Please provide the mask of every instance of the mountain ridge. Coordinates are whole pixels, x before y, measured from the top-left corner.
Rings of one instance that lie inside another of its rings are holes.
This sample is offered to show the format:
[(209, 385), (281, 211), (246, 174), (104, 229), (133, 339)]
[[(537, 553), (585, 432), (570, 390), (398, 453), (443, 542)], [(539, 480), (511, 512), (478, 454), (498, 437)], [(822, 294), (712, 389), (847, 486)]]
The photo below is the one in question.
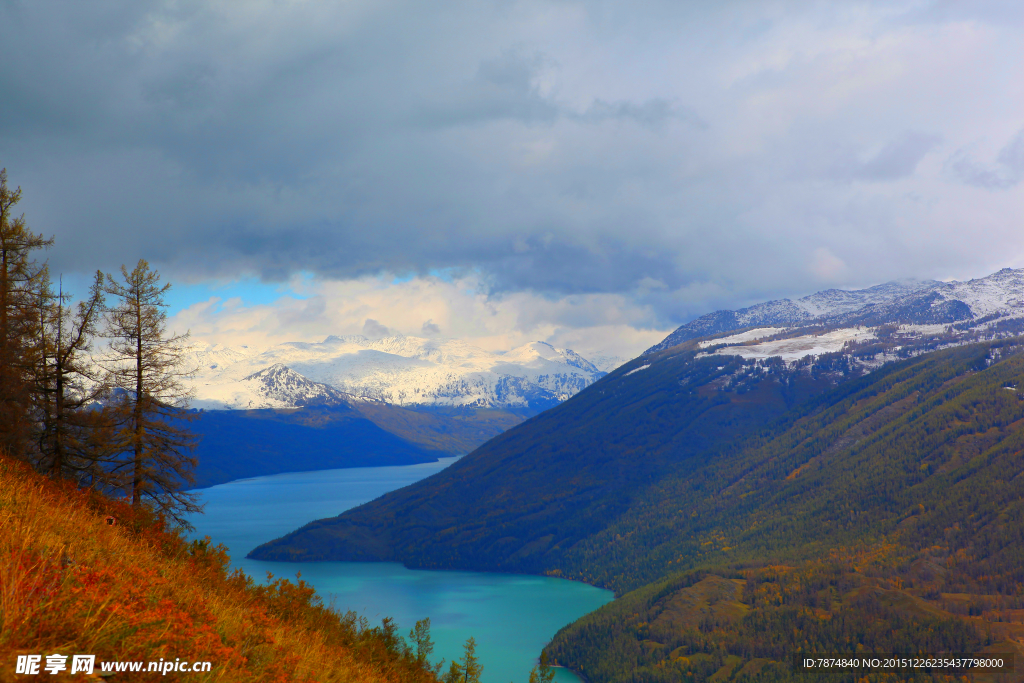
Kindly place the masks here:
[(986, 277), (963, 282), (920, 281), (914, 280), (894, 281), (859, 290), (828, 289), (793, 300), (782, 299), (765, 302), (736, 310), (721, 310), (706, 314), (677, 328), (662, 341), (646, 350), (644, 355), (675, 346), (689, 340), (718, 335), (745, 328), (814, 326), (833, 327), (860, 325), (875, 326), (883, 324), (950, 324), (974, 320), (981, 326), (995, 319), (1024, 318), (1024, 269), (1005, 268)]
[(377, 339), (355, 336), (340, 337), (332, 335), (319, 342), (290, 342), (263, 349), (214, 345), (192, 347), (191, 360), (197, 369), (192, 385), (195, 407), (210, 409), (285, 408), (313, 404), (369, 400), (400, 405), (527, 409), (535, 413), (562, 402), (607, 373), (570, 349), (558, 349), (544, 342), (532, 342), (504, 352), (489, 352), (458, 339), (430, 339), (397, 335)]

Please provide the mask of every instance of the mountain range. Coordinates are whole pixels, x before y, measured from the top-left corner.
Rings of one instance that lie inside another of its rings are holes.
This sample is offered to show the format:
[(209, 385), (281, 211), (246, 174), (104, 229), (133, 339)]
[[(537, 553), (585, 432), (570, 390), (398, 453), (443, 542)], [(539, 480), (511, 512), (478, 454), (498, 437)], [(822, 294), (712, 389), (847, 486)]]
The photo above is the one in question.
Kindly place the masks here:
[(1024, 655), (1024, 537), (1024, 401), (1024, 271), (1005, 270), (969, 283), (895, 282), (856, 292), (836, 291), (715, 314), (685, 324), (658, 345), (554, 407), (501, 434), (434, 476), (330, 519), (318, 520), (252, 551), (256, 559), (400, 561), (412, 567), (543, 573), (614, 588), (619, 599), (559, 633), (548, 652), (592, 681), (738, 680), (741, 675), (787, 681), (794, 675), (786, 661), (796, 651), (842, 652), (856, 638), (882, 652), (970, 652), (994, 647)]
[(513, 409), (534, 414), (565, 400), (607, 373), (570, 349), (558, 349), (544, 342), (533, 342), (505, 352), (490, 352), (460, 340), (394, 336), (373, 340), (361, 336), (329, 337), (318, 343), (286, 343), (264, 349), (211, 345), (192, 348), (190, 361), (198, 370), (192, 383), (195, 407), (209, 409), (283, 408), (371, 401), (403, 406), (438, 406)]
[(660, 343), (648, 349), (649, 353), (672, 347), (692, 339), (719, 336), (723, 333), (744, 328), (786, 328), (815, 326), (834, 328), (873, 327), (886, 324), (911, 325), (946, 325), (959, 323), (961, 329), (985, 329), (1024, 317), (1024, 269), (1015, 270), (1006, 268), (987, 277), (963, 282), (920, 281), (916, 280), (895, 281), (860, 290), (826, 290), (794, 300), (786, 299), (770, 301), (734, 311), (722, 310), (707, 314), (681, 326)]

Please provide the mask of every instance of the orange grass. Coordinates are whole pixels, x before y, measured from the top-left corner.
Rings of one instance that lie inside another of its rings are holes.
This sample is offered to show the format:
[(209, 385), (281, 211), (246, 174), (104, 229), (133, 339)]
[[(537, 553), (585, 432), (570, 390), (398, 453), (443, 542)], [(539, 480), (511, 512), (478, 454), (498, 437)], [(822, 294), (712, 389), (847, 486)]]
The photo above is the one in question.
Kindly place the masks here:
[[(14, 674), (18, 654), (95, 654), (98, 661), (147, 661), (183, 659), (214, 663), (210, 673), (124, 673), (105, 680), (274, 681), (419, 682), (436, 681), (435, 674), (415, 659), (388, 621), (373, 629), (350, 613), (344, 616), (324, 607), (309, 584), (280, 579), (259, 587), (240, 571), (229, 572), (225, 548), (200, 541), (190, 543), (145, 510), (137, 514), (128, 504), (40, 476), (24, 464), (0, 455), (0, 682), (40, 678)], [(48, 680), (85, 679), (64, 674), (41, 674)], [(106, 524), (108, 514), (119, 520), (114, 526)]]

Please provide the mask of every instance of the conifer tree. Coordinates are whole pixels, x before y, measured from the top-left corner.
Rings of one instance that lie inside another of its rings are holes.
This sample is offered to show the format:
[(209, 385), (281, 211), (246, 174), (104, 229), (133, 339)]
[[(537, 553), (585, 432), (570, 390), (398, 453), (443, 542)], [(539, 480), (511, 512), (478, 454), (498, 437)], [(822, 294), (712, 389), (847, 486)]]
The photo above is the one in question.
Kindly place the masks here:
[(21, 189), (10, 190), (7, 185), (6, 169), (0, 169), (0, 446), (13, 455), (24, 458), (29, 455), (32, 419), (30, 412), (32, 400), (31, 374), (34, 363), (35, 341), (38, 327), (35, 312), (35, 303), (40, 281), (45, 277), (46, 268), (32, 260), (33, 252), (51, 246), (54, 241), (33, 233), (28, 229), (23, 215), (15, 217), (13, 210), (21, 198)]
[(196, 496), (182, 490), (186, 484), (194, 483), (195, 458), (190, 454), (194, 447), (195, 437), (181, 424), (190, 418), (187, 408), (190, 395), (181, 381), (191, 373), (184, 365), (186, 334), (166, 336), (165, 325), (164, 296), (170, 287), (169, 283), (161, 285), (159, 273), (151, 269), (142, 258), (131, 272), (122, 265), (119, 279), (107, 274), (105, 291), (119, 301), (109, 312), (109, 335), (112, 339), (109, 365), (111, 382), (117, 395), (116, 403), (120, 427), (119, 445), (124, 457), (115, 469), (125, 472), (127, 489), (136, 508), (145, 502), (187, 528), (186, 514), (201, 511)]
[(37, 363), (34, 387), (37, 398), (39, 468), (55, 477), (66, 476), (107, 489), (114, 483), (109, 464), (114, 454), (108, 412), (100, 409), (95, 403), (108, 388), (88, 355), (104, 305), (103, 274), (97, 271), (88, 299), (79, 302), (74, 313), (65, 305), (69, 297), (61, 286), (56, 294), (52, 293), (48, 277), (41, 281), (38, 294), (39, 324)]
[(417, 662), (423, 665), (427, 665), (429, 655), (433, 652), (434, 644), (429, 634), (430, 624), (430, 619), (428, 617), (416, 622), (414, 629), (410, 630), (409, 637), (414, 644), (415, 648)]
[(464, 654), (461, 662), (452, 662), (448, 671), (444, 679), (444, 683), (480, 683), (483, 668), (476, 656), (475, 651), (476, 645), (475, 638), (469, 637), (464, 645)]

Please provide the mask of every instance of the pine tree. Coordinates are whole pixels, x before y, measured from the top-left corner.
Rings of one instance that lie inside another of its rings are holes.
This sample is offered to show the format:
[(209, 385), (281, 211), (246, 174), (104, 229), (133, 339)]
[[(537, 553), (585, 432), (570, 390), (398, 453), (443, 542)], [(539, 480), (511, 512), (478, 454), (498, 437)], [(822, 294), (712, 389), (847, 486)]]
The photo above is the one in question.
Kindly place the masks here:
[(448, 671), (442, 679), (443, 683), (463, 683), (463, 670), (459, 663), (455, 661), (452, 661)]
[(443, 683), (480, 683), (483, 667), (479, 662), (475, 654), (476, 643), (474, 637), (469, 637), (464, 645), (464, 654), (461, 662), (452, 661), (448, 671), (443, 679)]
[(108, 490), (115, 482), (109, 467), (114, 455), (112, 427), (107, 412), (96, 404), (108, 387), (88, 355), (104, 306), (103, 273), (97, 272), (88, 299), (80, 302), (73, 313), (65, 304), (69, 297), (61, 286), (55, 295), (51, 290), (48, 277), (40, 282), (38, 294), (39, 326), (37, 361), (34, 383), (38, 429), (39, 468), (55, 477), (67, 476)]
[(24, 458), (28, 457), (31, 437), (32, 417), (29, 412), (32, 401), (31, 372), (35, 362), (37, 322), (35, 302), (40, 281), (45, 278), (46, 268), (32, 260), (33, 251), (50, 247), (54, 241), (33, 233), (27, 228), (24, 216), (14, 217), (13, 208), (21, 199), (21, 189), (10, 190), (7, 185), (6, 169), (0, 169), (0, 447), (13, 455)]
[(409, 636), (410, 640), (414, 643), (415, 647), (417, 662), (424, 666), (428, 666), (428, 657), (433, 652), (434, 646), (429, 633), (430, 625), (430, 617), (415, 622), (415, 628), (410, 631)]
[(187, 408), (190, 395), (181, 382), (191, 373), (183, 366), (188, 335), (165, 336), (164, 296), (170, 287), (169, 283), (161, 286), (158, 272), (151, 270), (147, 262), (141, 259), (131, 273), (122, 265), (119, 280), (107, 274), (105, 291), (120, 301), (109, 312), (109, 334), (112, 338), (111, 355), (107, 360), (112, 384), (116, 393), (120, 427), (120, 445), (124, 458), (115, 469), (125, 471), (127, 489), (131, 496), (133, 506), (140, 507), (145, 501), (186, 528), (190, 527), (183, 515), (200, 511), (196, 495), (183, 491), (184, 485), (194, 483), (195, 458), (190, 455), (196, 439), (181, 423), (190, 418)]
[(474, 637), (469, 637), (464, 646), (464, 655), (461, 665), (463, 677), (463, 683), (480, 683), (483, 667), (479, 662), (475, 654), (476, 643)]

